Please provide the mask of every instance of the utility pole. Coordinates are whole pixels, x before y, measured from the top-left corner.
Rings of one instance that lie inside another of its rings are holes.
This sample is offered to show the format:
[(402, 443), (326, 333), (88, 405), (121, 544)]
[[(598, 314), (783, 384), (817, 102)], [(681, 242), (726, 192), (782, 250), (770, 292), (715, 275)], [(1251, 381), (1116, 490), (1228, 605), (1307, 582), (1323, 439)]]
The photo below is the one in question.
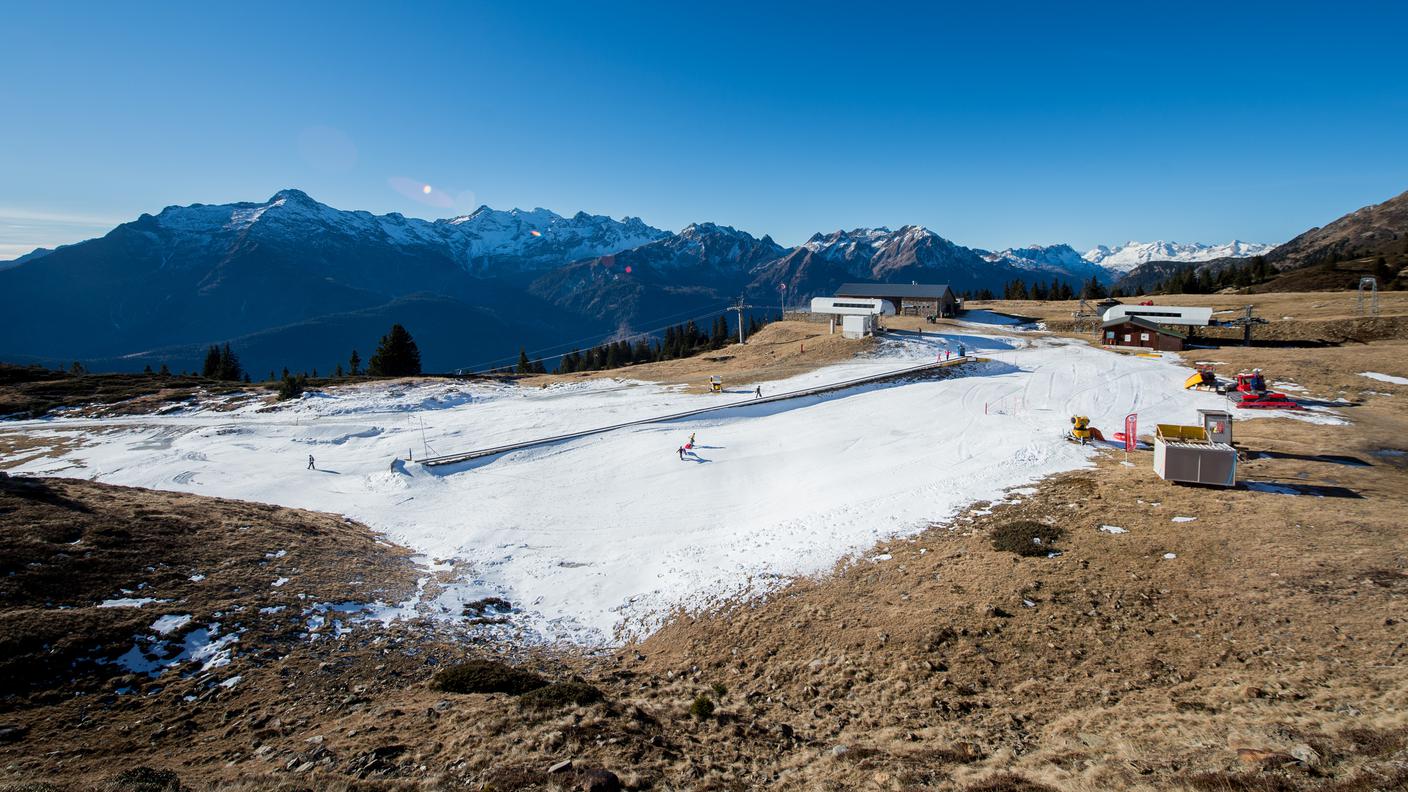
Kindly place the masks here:
[(754, 307), (745, 304), (740, 296), (739, 302), (735, 306), (725, 309), (728, 311), (732, 311), (736, 313), (738, 322), (739, 344), (741, 345), (745, 343), (744, 328), (742, 318), (744, 309)]

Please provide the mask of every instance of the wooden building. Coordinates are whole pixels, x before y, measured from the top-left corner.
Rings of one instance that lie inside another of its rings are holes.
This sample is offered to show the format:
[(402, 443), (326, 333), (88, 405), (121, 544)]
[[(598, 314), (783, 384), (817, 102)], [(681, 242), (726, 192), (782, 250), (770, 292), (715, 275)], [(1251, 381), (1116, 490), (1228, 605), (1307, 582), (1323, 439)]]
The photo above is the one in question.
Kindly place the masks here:
[(951, 317), (956, 315), (959, 306), (957, 298), (948, 285), (934, 284), (845, 283), (836, 290), (835, 298), (878, 299), (890, 302), (898, 314), (906, 315)]
[(1117, 317), (1104, 322), (1102, 326), (1102, 344), (1106, 346), (1143, 348), (1158, 351), (1181, 351), (1187, 338), (1185, 334), (1141, 317)]

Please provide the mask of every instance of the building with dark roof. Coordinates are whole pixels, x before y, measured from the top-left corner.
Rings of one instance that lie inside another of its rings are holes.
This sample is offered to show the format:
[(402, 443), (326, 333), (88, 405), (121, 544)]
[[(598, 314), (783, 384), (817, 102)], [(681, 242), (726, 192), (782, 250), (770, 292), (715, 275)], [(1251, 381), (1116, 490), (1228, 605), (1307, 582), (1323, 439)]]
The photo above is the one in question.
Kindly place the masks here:
[(847, 283), (841, 285), (835, 292), (836, 298), (875, 298), (888, 301), (894, 305), (897, 313), (904, 315), (935, 316), (952, 317), (958, 311), (958, 300), (947, 284), (932, 284)]
[(1141, 317), (1121, 316), (1102, 322), (1102, 344), (1106, 346), (1144, 348), (1159, 351), (1181, 351), (1188, 336), (1167, 326), (1157, 324), (1153, 321)]

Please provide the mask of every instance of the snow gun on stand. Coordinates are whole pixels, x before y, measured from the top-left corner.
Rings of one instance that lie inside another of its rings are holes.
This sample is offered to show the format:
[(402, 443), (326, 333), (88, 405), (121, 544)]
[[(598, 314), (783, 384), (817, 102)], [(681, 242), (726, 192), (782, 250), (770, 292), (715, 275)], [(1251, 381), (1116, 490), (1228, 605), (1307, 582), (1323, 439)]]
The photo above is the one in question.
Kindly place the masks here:
[(1064, 437), (1070, 441), (1085, 445), (1092, 440), (1106, 440), (1099, 429), (1091, 426), (1089, 417), (1084, 416), (1072, 416), (1070, 420), (1071, 428)]
[(720, 376), (715, 375), (710, 377), (710, 391), (713, 393), (721, 393), (723, 388), (723, 383)]
[(1303, 406), (1283, 394), (1267, 390), (1262, 370), (1258, 368), (1249, 373), (1243, 372), (1237, 374), (1235, 390), (1240, 395), (1240, 399), (1234, 403), (1237, 408), (1248, 409), (1271, 409), (1302, 410)]

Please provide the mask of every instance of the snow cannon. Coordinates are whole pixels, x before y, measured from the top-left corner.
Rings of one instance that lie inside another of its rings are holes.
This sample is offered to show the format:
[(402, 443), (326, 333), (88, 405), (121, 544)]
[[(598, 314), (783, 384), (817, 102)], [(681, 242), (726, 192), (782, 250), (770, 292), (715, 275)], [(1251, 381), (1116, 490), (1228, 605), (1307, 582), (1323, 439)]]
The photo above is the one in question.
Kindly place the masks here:
[(1103, 435), (1097, 428), (1090, 426), (1090, 419), (1085, 416), (1072, 416), (1070, 420), (1071, 428), (1066, 435), (1066, 439), (1084, 445), (1093, 440), (1105, 440)]
[(713, 393), (722, 393), (723, 387), (723, 383), (720, 376), (715, 375), (710, 377), (710, 391)]

